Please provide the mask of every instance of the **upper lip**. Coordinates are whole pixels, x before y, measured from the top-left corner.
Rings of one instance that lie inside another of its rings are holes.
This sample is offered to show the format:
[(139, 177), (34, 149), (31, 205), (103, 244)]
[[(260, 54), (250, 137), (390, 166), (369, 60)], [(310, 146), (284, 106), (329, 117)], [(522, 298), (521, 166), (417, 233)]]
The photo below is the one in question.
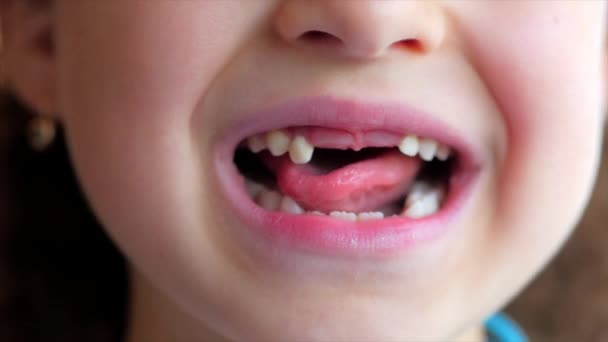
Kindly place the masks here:
[(326, 96), (306, 97), (279, 103), (272, 106), (251, 111), (240, 120), (234, 123), (224, 132), (220, 133), (220, 153), (226, 158), (231, 158), (240, 142), (252, 135), (280, 128), (304, 126), (313, 126), (339, 129), (349, 131), (382, 131), (405, 135), (410, 134), (433, 139), (449, 146), (455, 153), (462, 167), (469, 170), (479, 168), (483, 160), (482, 146), (433, 115), (399, 102), (364, 102), (356, 100)]

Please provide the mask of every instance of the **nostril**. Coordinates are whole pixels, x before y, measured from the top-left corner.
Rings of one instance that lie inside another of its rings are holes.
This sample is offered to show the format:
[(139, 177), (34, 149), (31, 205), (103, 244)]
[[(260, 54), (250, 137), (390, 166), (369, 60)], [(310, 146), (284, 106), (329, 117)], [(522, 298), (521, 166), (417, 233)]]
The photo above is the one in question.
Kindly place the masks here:
[(310, 30), (300, 35), (299, 39), (312, 43), (330, 43), (341, 44), (342, 40), (336, 36), (326, 32), (317, 30)]
[(393, 43), (397, 47), (404, 48), (410, 51), (420, 53), (424, 52), (425, 49), (423, 45), (420, 40), (412, 38), (413, 39), (406, 39)]

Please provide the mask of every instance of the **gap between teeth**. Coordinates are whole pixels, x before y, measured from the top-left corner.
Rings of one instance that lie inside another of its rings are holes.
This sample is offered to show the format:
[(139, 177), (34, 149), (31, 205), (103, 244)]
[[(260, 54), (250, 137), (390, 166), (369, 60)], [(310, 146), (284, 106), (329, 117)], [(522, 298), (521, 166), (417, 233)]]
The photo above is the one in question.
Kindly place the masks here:
[[(283, 196), (280, 192), (268, 189), (263, 185), (257, 183), (250, 180), (246, 180), (246, 189), (248, 193), (255, 201), (260, 206), (268, 210), (300, 215), (301, 214), (319, 216), (326, 216), (347, 221), (366, 221), (383, 219), (386, 216), (380, 211), (358, 213), (342, 211), (332, 211), (329, 213), (324, 213), (316, 210), (312, 211), (306, 211), (294, 200), (288, 196)], [(436, 185), (432, 185), (424, 181), (416, 181), (412, 186), (405, 201), (401, 216), (416, 219), (423, 218), (434, 214), (440, 209), (445, 193), (441, 186)]]
[[(258, 153), (267, 149), (273, 156), (277, 157), (289, 153), (290, 159), (296, 164), (307, 164), (312, 158), (315, 147), (309, 142), (305, 136), (298, 134), (292, 137), (289, 134), (286, 130), (279, 129), (268, 132), (264, 134), (259, 134), (252, 136), (247, 139), (247, 147), (254, 153)], [(397, 147), (405, 155), (411, 157), (418, 156), (425, 161), (431, 161), (436, 158), (441, 161), (446, 161), (450, 156), (452, 152), (449, 146), (440, 143), (433, 139), (419, 137), (415, 135), (405, 135)]]

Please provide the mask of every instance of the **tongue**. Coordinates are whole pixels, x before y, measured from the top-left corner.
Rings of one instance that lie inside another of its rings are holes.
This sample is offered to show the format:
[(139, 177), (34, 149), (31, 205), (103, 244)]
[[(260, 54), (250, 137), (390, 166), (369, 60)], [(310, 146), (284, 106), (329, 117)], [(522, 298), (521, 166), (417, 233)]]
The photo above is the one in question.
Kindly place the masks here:
[(343, 211), (356, 212), (375, 211), (397, 200), (405, 194), (421, 166), (421, 159), (407, 157), (397, 151), (389, 151), (379, 156), (349, 164), (327, 173), (310, 163), (303, 165), (295, 165), (286, 154), (279, 158), (266, 155), (265, 162), (275, 173), (278, 185), (282, 193), (291, 197), (307, 210), (316, 210), (328, 213), (332, 211)]

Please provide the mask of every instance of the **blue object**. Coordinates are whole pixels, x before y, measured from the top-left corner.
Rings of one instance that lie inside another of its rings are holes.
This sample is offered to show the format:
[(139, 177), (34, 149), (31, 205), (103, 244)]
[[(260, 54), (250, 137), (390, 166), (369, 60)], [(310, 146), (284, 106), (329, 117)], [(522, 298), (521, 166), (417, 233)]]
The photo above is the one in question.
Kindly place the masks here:
[(528, 342), (529, 340), (519, 325), (510, 318), (510, 317), (503, 313), (497, 313), (485, 322), (485, 326), (488, 336), (488, 342)]

